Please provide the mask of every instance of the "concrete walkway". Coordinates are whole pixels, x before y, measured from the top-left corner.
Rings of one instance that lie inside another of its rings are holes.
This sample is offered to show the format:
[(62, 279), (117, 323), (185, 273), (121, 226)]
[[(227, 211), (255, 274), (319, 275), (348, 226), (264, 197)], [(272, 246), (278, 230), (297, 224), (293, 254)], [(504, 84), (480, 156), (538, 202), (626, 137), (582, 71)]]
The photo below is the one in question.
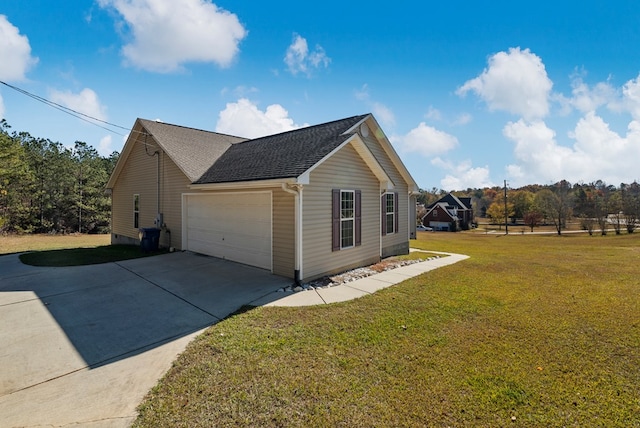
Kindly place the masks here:
[[(322, 288), (297, 292), (289, 292), (283, 297), (273, 301), (261, 300), (251, 303), (259, 306), (261, 302), (266, 306), (306, 306), (336, 303), (350, 300), (372, 294), (378, 291), (437, 268), (453, 264), (468, 258), (468, 256), (459, 254), (436, 252), (429, 252), (447, 256), (425, 261), (397, 268), (356, 280), (351, 282), (328, 288)], [(270, 295), (269, 299), (274, 299), (274, 295)]]

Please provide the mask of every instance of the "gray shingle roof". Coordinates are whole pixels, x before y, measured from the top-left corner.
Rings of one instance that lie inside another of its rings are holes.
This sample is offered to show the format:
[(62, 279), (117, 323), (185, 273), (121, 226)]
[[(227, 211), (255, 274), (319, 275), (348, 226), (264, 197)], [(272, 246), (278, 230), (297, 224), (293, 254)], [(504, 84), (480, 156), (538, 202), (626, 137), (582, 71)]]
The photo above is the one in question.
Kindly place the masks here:
[(195, 183), (200, 184), (233, 182), (298, 177), (350, 137), (344, 133), (369, 115), (360, 115), (323, 124), (303, 128), (283, 133), (246, 141), (231, 145), (226, 150)]
[(235, 144), (247, 140), (244, 138), (232, 136), (149, 120), (137, 119), (155, 139), (174, 162), (192, 182), (196, 180), (221, 156), (231, 147)]

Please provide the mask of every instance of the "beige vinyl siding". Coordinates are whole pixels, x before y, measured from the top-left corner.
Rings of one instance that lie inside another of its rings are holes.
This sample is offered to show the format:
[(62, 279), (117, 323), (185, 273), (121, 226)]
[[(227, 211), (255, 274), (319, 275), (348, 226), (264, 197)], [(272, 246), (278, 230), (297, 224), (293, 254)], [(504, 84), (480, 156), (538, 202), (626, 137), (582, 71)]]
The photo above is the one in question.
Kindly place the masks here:
[(182, 194), (189, 191), (188, 186), (190, 182), (184, 174), (164, 151), (161, 155), (161, 197), (160, 206), (166, 228), (161, 233), (161, 239), (160, 244), (165, 247), (171, 246), (178, 249), (182, 249)]
[(409, 225), (408, 188), (407, 184), (372, 132), (368, 136), (363, 138), (363, 140), (378, 162), (383, 168), (392, 181), (395, 187), (393, 191), (398, 193), (398, 213), (399, 217), (398, 232), (382, 236), (382, 255), (385, 256), (398, 252), (392, 249), (407, 246), (408, 252)]
[(136, 143), (132, 148), (126, 163), (115, 184), (112, 195), (112, 234), (138, 239), (138, 229), (134, 228), (133, 211), (133, 194), (140, 194), (139, 213), (139, 227), (154, 227), (154, 221), (156, 214), (157, 199), (156, 194), (156, 178), (157, 162), (156, 157), (151, 157), (146, 154), (144, 145)]
[(272, 194), (273, 224), (272, 242), (273, 248), (272, 254), (273, 260), (273, 273), (277, 275), (293, 278), (295, 266), (295, 196), (280, 189), (274, 189)]
[[(303, 194), (304, 209), (303, 218), (303, 265), (302, 280), (308, 280), (331, 273), (379, 261), (380, 251), (380, 199), (379, 182), (352, 146), (347, 145), (316, 168), (310, 175), (310, 184), (304, 187)], [(361, 245), (338, 251), (332, 251), (332, 192), (333, 188), (345, 190), (362, 190), (361, 220), (362, 230)]]
[[(140, 194), (140, 205), (139, 228), (155, 227), (154, 221), (156, 217), (158, 205), (157, 194), (157, 185), (158, 155), (150, 156), (157, 148), (157, 144), (151, 140), (148, 145), (149, 150), (145, 152), (145, 145), (141, 142), (136, 142), (130, 152), (127, 161), (114, 186), (112, 197), (112, 234), (138, 239), (138, 229), (134, 228), (133, 217), (133, 194)], [(160, 246), (171, 246), (181, 249), (181, 194), (186, 191), (190, 181), (164, 152), (160, 152), (160, 209), (166, 229), (161, 232), (160, 239)]]

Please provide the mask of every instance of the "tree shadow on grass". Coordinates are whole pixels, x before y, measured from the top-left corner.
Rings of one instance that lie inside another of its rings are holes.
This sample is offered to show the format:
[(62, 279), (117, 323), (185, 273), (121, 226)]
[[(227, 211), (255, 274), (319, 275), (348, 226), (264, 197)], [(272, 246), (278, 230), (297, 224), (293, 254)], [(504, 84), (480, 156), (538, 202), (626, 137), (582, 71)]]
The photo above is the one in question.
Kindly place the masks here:
[(162, 250), (144, 252), (139, 246), (127, 245), (107, 245), (91, 248), (81, 248), (54, 250), (36, 251), (24, 253), (19, 256), (20, 261), (24, 264), (32, 266), (45, 267), (59, 267), (78, 266), (98, 264), (127, 260), (157, 255), (166, 253), (168, 251), (161, 249)]

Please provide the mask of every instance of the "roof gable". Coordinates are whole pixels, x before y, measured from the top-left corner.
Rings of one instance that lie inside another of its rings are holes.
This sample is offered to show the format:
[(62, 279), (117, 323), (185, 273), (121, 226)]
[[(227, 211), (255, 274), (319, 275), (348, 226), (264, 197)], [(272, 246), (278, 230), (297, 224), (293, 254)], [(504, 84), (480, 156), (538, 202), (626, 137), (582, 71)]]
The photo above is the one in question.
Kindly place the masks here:
[(423, 222), (427, 217), (429, 217), (434, 210), (437, 210), (442, 213), (449, 217), (450, 219), (454, 221), (458, 220), (456, 216), (452, 214), (449, 210), (450, 206), (445, 202), (436, 202), (431, 206), (422, 218)]
[(381, 146), (393, 165), (397, 170), (403, 180), (407, 183), (409, 192), (414, 194), (418, 194), (419, 189), (415, 181), (400, 158), (390, 141), (383, 131), (379, 124), (373, 115), (370, 114), (365, 116), (362, 120), (356, 123), (348, 132), (361, 132), (361, 126), (365, 121), (370, 131)]
[(163, 149), (192, 182), (196, 180), (219, 158), (235, 144), (246, 141), (244, 138), (191, 128), (140, 119), (141, 123), (148, 132), (160, 145)]
[[(463, 210), (470, 210), (472, 206), (464, 204), (466, 201), (471, 202), (471, 198), (463, 197), (464, 198), (459, 198), (452, 194), (453, 193), (449, 193), (438, 200), (427, 207), (429, 209), (440, 203), (446, 203), (455, 208)], [(465, 200), (465, 202), (462, 201)]]
[(247, 139), (223, 134), (143, 119), (137, 119), (127, 140), (114, 170), (106, 187), (113, 188), (118, 176), (126, 163), (127, 159), (133, 148), (137, 144), (144, 144), (155, 151), (158, 147), (164, 151), (191, 182), (200, 177), (211, 165), (217, 159), (233, 145)]

